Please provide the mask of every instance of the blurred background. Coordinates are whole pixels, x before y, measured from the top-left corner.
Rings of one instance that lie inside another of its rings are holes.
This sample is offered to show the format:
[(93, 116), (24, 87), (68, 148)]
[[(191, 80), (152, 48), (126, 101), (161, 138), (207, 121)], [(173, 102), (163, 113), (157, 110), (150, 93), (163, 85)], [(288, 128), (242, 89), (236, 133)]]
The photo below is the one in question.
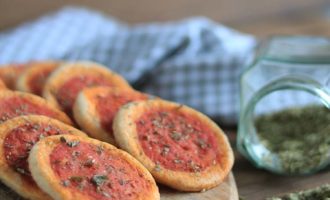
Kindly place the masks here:
[(262, 37), (272, 34), (305, 34), (330, 35), (330, 1), (326, 0), (251, 0), (247, 1), (235, 0), (209, 0), (205, 1), (195, 0), (168, 0), (164, 1), (144, 0), (135, 1), (127, 0), (99, 0), (95, 1), (89, 0), (58, 0), (54, 1), (40, 0), (31, 0), (27, 1), (19, 0), (0, 0), (0, 31), (17, 25), (30, 19), (34, 19), (48, 12), (56, 10), (66, 5), (78, 5), (87, 7), (102, 11), (123, 21), (133, 24), (155, 21), (161, 21), (176, 20), (192, 16), (205, 16), (236, 29)]

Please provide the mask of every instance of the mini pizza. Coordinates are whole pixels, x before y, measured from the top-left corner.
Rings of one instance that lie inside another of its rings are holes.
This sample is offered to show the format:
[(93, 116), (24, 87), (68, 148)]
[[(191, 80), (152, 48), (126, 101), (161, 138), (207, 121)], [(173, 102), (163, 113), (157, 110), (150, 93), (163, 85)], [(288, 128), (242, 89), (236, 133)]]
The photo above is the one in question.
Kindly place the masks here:
[(132, 90), (133, 89), (126, 90), (101, 86), (97, 86), (99, 87), (87, 88), (80, 92), (75, 102), (73, 112), (74, 110), (74, 118), (78, 125), (92, 137), (113, 144), (115, 144), (112, 127), (113, 118), (121, 106), (127, 103), (138, 100), (144, 100), (148, 99), (148, 95)]
[(18, 76), (16, 83), (16, 89), (21, 91), (26, 92), (32, 93), (40, 96), (42, 92), (43, 87), (47, 78), (50, 74), (53, 71), (61, 64), (60, 62), (52, 61), (39, 61), (37, 62), (33, 62), (29, 64), (29, 68), (23, 71), (23, 73)]
[(37, 184), (55, 200), (92, 200), (96, 199), (101, 200), (157, 200), (161, 198), (156, 184), (150, 173), (134, 158), (125, 152), (109, 144), (94, 139), (74, 136), (64, 135), (62, 136), (51, 136), (39, 141), (32, 149), (29, 156), (29, 164), (33, 178), (36, 180)]
[(43, 92), (43, 96), (52, 103), (59, 108), (63, 110), (70, 116), (72, 116), (72, 107), (76, 98), (78, 94), (83, 88), (95, 86), (104, 86), (126, 88), (130, 89), (131, 88), (127, 82), (123, 78), (117, 74), (111, 71), (105, 67), (95, 63), (89, 62), (78, 62), (74, 63), (68, 63), (63, 65), (53, 72), (46, 82)]
[(121, 148), (129, 153), (139, 160), (152, 174), (157, 182), (161, 183), (178, 190), (185, 191), (203, 191), (216, 186), (221, 183), (228, 174), (232, 168), (234, 159), (232, 150), (226, 136), (216, 124), (204, 115), (186, 106), (158, 99), (145, 101), (133, 102), (125, 105), (120, 109), (115, 118), (113, 123), (114, 135), (117, 143)]
[(24, 72), (24, 70), (28, 68), (29, 66), (28, 62), (27, 64), (9, 64), (0, 66), (0, 78), (5, 84), (9, 89), (15, 89), (16, 79), (17, 81), (18, 76)]
[(19, 116), (33, 114), (38, 115), (42, 115), (57, 119), (67, 124), (71, 125), (72, 123), (69, 117), (64, 113), (42, 98), (32, 94), (14, 91), (6, 90), (0, 90), (0, 124), (12, 118)]
[(39, 188), (32, 178), (27, 161), (29, 153), (35, 143), (41, 139), (48, 136), (62, 134), (69, 134), (78, 135), (84, 137), (88, 137), (80, 131), (57, 120), (43, 116), (33, 115), (28, 116), (22, 116), (14, 118), (5, 122), (0, 125), (0, 178), (4, 183), (15, 191), (24, 198), (38, 200), (51, 200), (51, 198)]

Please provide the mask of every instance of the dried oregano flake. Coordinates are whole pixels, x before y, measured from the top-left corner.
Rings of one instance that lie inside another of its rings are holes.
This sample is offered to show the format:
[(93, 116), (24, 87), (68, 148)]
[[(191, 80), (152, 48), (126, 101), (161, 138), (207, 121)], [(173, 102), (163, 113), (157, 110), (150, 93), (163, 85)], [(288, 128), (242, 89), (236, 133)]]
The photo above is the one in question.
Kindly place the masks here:
[(321, 186), (316, 188), (298, 192), (296, 193), (292, 193), (285, 195), (281, 197), (275, 197), (265, 199), (267, 200), (330, 200), (330, 185), (328, 184)]
[[(327, 161), (330, 150), (330, 110), (324, 107), (315, 105), (312, 105), (300, 108), (293, 108), (287, 109), (274, 113), (256, 118), (255, 123), (258, 135), (261, 142), (268, 149), (277, 155), (281, 162), (282, 168), (285, 172), (295, 174), (312, 172), (312, 170), (318, 167)], [(265, 157), (265, 161), (269, 158)]]

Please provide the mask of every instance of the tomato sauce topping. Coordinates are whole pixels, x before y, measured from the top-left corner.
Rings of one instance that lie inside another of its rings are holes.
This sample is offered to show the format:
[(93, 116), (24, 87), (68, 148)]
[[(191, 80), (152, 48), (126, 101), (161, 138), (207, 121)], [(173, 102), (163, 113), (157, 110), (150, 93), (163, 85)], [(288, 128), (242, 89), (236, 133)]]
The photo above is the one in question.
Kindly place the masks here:
[(64, 110), (68, 115), (72, 116), (72, 107), (76, 98), (78, 94), (82, 89), (86, 87), (99, 86), (112, 86), (112, 83), (103, 77), (101, 76), (92, 76), (80, 75), (82, 76), (77, 76), (72, 78), (68, 80), (60, 87), (56, 96), (59, 103)]
[(55, 65), (54, 66), (46, 67), (40, 70), (36, 73), (34, 73), (32, 77), (28, 80), (28, 84), (30, 88), (32, 93), (39, 95), (43, 94), (42, 93), (43, 87), (46, 80), (50, 74), (54, 69)]
[(0, 123), (1, 123), (9, 119), (19, 116), (31, 114), (42, 115), (57, 118), (57, 113), (43, 105), (38, 105), (30, 101), (26, 98), (22, 98), (18, 96), (16, 97), (12, 97), (0, 100)]
[(52, 125), (39, 123), (32, 123), (27, 121), (24, 125), (19, 126), (10, 131), (5, 138), (3, 146), (4, 150), (4, 154), (7, 162), (9, 166), (22, 175), (24, 179), (34, 184), (34, 182), (29, 171), (27, 159), (30, 151), (35, 143), (41, 139), (41, 138), (46, 137), (52, 135), (64, 134), (66, 132)]
[(161, 166), (167, 169), (171, 170), (191, 172), (200, 172), (212, 165), (214, 165), (219, 162), (221, 157), (216, 136), (213, 130), (203, 123), (195, 116), (180, 112), (180, 106), (176, 109), (170, 110), (171, 109), (164, 110), (156, 109), (150, 110), (142, 115), (136, 122), (138, 137), (145, 154), (156, 164), (155, 170), (161, 170)]
[(130, 102), (138, 100), (145, 100), (149, 97), (146, 95), (140, 93), (132, 92), (122, 92), (119, 94), (109, 92), (105, 94), (95, 94), (92, 98), (93, 102), (95, 102), (96, 107), (98, 114), (99, 114), (102, 127), (111, 135), (113, 135), (112, 124), (113, 124), (113, 120), (120, 107)]
[(100, 146), (74, 140), (68, 141), (63, 137), (61, 137), (61, 143), (55, 147), (50, 155), (51, 166), (55, 173), (59, 178), (63, 187), (69, 188), (74, 192), (79, 192), (84, 195), (88, 195), (94, 199), (103, 200), (107, 199), (116, 200), (124, 199), (126, 200), (135, 199), (139, 196), (143, 196), (143, 193), (150, 190), (150, 183), (145, 179), (143, 174), (139, 170), (117, 154)]

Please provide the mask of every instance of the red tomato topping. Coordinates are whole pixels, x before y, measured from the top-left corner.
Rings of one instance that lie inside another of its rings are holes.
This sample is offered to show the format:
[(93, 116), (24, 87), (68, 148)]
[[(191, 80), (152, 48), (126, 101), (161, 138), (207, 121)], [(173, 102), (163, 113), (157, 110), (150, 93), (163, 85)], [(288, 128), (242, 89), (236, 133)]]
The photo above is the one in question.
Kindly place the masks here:
[(77, 141), (66, 141), (63, 136), (63, 139), (62, 143), (55, 147), (50, 155), (51, 166), (55, 173), (59, 178), (63, 187), (69, 188), (74, 192), (79, 192), (94, 199), (103, 200), (109, 199), (116, 200), (124, 199), (127, 200), (134, 199), (144, 193), (142, 191), (148, 191), (150, 184), (136, 168), (127, 161), (105, 149), (99, 146)]
[(152, 161), (156, 163), (156, 170), (159, 169), (157, 165), (161, 166), (167, 169), (191, 172), (198, 172), (202, 171), (211, 165), (216, 164), (220, 159), (220, 154), (219, 147), (216, 136), (213, 130), (192, 115), (189, 115), (179, 112), (179, 107), (178, 110), (150, 110), (142, 115), (136, 122), (137, 130), (140, 142), (145, 153)]
[(130, 102), (138, 100), (144, 100), (148, 98), (146, 95), (140, 93), (130, 92), (122, 92), (119, 94), (112, 93), (102, 94), (95, 94), (93, 97), (94, 103), (95, 101), (97, 111), (99, 114), (102, 127), (110, 134), (113, 135), (112, 124), (113, 124), (113, 120), (120, 107)]
[(0, 101), (0, 123), (12, 118), (19, 116), (31, 114), (42, 115), (50, 117), (56, 118), (57, 114), (53, 111), (47, 107), (38, 105), (30, 101), (26, 98), (15, 97), (12, 97), (1, 100)]

